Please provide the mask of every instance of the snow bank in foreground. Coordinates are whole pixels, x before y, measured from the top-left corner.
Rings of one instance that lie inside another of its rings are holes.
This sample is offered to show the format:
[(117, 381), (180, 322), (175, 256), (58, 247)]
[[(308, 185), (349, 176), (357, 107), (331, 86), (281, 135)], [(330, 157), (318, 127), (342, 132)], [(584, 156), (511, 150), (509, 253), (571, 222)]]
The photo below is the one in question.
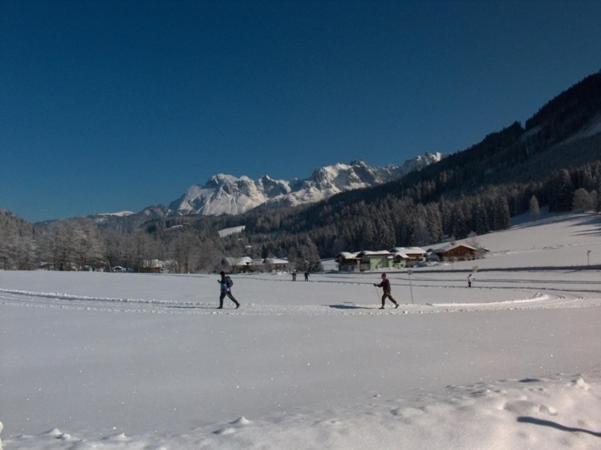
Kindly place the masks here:
[(55, 428), (39, 435), (10, 437), (4, 440), (8, 448), (25, 449), (188, 449), (231, 448), (292, 449), (323, 448), (339, 449), (446, 448), (462, 449), (475, 448), (498, 449), (525, 448), (599, 448), (601, 443), (601, 374), (598, 370), (586, 375), (567, 376), (563, 375), (545, 379), (529, 378), (518, 380), (501, 380), (492, 384), (479, 384), (468, 386), (449, 386), (441, 394), (426, 394), (416, 400), (402, 400), (388, 401), (375, 397), (372, 403), (344, 410), (329, 410), (312, 413), (278, 416), (257, 419), (241, 417), (230, 422), (199, 428), (182, 435), (152, 435), (128, 436), (123, 433), (92, 440), (75, 433), (67, 433)]

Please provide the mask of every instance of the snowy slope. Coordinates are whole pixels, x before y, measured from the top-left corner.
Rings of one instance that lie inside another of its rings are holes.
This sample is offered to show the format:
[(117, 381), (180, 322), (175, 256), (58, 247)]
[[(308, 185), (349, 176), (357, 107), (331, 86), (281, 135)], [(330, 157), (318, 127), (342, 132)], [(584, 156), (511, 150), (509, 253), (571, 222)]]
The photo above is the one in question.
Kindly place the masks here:
[(239, 177), (223, 174), (214, 175), (205, 185), (193, 185), (178, 199), (169, 205), (170, 212), (184, 215), (191, 214), (213, 215), (228, 214), (236, 215), (266, 203), (296, 205), (320, 201), (338, 193), (349, 190), (369, 187), (399, 178), (413, 170), (418, 170), (430, 164), (441, 161), (442, 153), (435, 153), (426, 153), (406, 161), (402, 165), (381, 167), (371, 166), (362, 161), (354, 161), (348, 164), (339, 163), (316, 169), (309, 178), (293, 180), (280, 180), (265, 176), (255, 180), (245, 176)]
[(218, 233), (219, 237), (226, 237), (234, 234), (238, 234), (244, 231), (245, 230), (245, 226), (243, 224), (242, 226), (238, 226), (225, 228), (218, 230)]
[(96, 215), (101, 216), (107, 216), (122, 217), (126, 217), (135, 213), (132, 211), (117, 211), (119, 212), (105, 213), (100, 213)]
[[(448, 265), (453, 268), (469, 268), (475, 265), (484, 268), (500, 268), (534, 266), (569, 266), (585, 265), (587, 261), (587, 253), (590, 249), (588, 261), (592, 264), (601, 264), (601, 214), (562, 214), (549, 216), (536, 221), (527, 221), (523, 222), (518, 219), (519, 224), (514, 226), (507, 230), (482, 235), (475, 238), (477, 243), (490, 251), (484, 259), (468, 262), (460, 262)], [(469, 242), (468, 239), (457, 242)]]

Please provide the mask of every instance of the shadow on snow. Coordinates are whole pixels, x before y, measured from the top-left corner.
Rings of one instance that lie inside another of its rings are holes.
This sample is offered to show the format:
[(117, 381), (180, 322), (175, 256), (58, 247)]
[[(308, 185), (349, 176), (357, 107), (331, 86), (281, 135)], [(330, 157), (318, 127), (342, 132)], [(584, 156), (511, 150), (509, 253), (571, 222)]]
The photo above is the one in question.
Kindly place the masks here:
[(518, 422), (522, 423), (526, 423), (554, 428), (562, 431), (573, 432), (580, 432), (589, 434), (596, 437), (601, 437), (601, 432), (595, 432), (587, 429), (571, 427), (560, 424), (556, 422), (551, 421), (527, 416), (521, 416), (517, 418)]
[(336, 309), (348, 310), (363, 309), (374, 309), (374, 307), (364, 306), (357, 305), (349, 302), (347, 303), (339, 304), (327, 305), (331, 308)]

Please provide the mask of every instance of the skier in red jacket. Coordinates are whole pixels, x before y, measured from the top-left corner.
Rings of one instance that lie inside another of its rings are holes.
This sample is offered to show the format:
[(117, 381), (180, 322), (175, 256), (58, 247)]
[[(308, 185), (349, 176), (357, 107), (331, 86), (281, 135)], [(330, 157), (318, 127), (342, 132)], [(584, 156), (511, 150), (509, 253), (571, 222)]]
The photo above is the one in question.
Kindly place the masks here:
[(381, 274), (382, 281), (378, 284), (374, 284), (374, 286), (383, 288), (383, 294), (381, 299), (382, 303), (380, 309), (384, 309), (385, 303), (386, 298), (390, 299), (397, 309), (399, 305), (396, 301), (391, 294), (391, 287), (390, 282), (387, 278), (385, 273)]

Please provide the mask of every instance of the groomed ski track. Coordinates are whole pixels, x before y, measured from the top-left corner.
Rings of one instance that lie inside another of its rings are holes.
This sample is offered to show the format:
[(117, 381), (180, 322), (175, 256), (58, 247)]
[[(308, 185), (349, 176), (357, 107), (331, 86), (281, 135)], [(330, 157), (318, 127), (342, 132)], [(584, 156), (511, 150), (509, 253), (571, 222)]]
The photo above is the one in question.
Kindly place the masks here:
[[(576, 286), (572, 289), (555, 287), (549, 284), (567, 284), (569, 280), (542, 280), (478, 279), (478, 285), (469, 290), (513, 290), (505, 300), (479, 302), (445, 301), (444, 296), (440, 294), (440, 301), (436, 299), (414, 303), (402, 303), (397, 310), (389, 306), (384, 310), (379, 310), (376, 302), (370, 304), (353, 301), (345, 301), (325, 303), (316, 298), (316, 304), (293, 305), (285, 304), (244, 303), (242, 309), (235, 311), (228, 309), (216, 311), (214, 296), (203, 294), (201, 300), (178, 300), (146, 298), (127, 298), (90, 296), (56, 292), (41, 292), (13, 289), (0, 289), (0, 304), (25, 307), (73, 309), (95, 311), (136, 312), (162, 314), (233, 315), (397, 315), (532, 309), (589, 307), (601, 305), (601, 282), (590, 280), (585, 282), (572, 280), (572, 284), (588, 284), (599, 289), (593, 289)], [(421, 279), (416, 277), (412, 284), (414, 288), (423, 287), (439, 289), (465, 289), (462, 280), (445, 278)], [(333, 278), (314, 280), (309, 283), (322, 283), (348, 285), (369, 285), (373, 283)], [(243, 276), (244, 279), (268, 282), (291, 283), (290, 281), (271, 277)], [(392, 285), (398, 288), (409, 286), (409, 281), (397, 278), (393, 278)], [(294, 282), (297, 287), (306, 282)], [(430, 284), (439, 282), (455, 284)], [(522, 294), (517, 296), (515, 290)], [(518, 288), (512, 285), (518, 283)]]

